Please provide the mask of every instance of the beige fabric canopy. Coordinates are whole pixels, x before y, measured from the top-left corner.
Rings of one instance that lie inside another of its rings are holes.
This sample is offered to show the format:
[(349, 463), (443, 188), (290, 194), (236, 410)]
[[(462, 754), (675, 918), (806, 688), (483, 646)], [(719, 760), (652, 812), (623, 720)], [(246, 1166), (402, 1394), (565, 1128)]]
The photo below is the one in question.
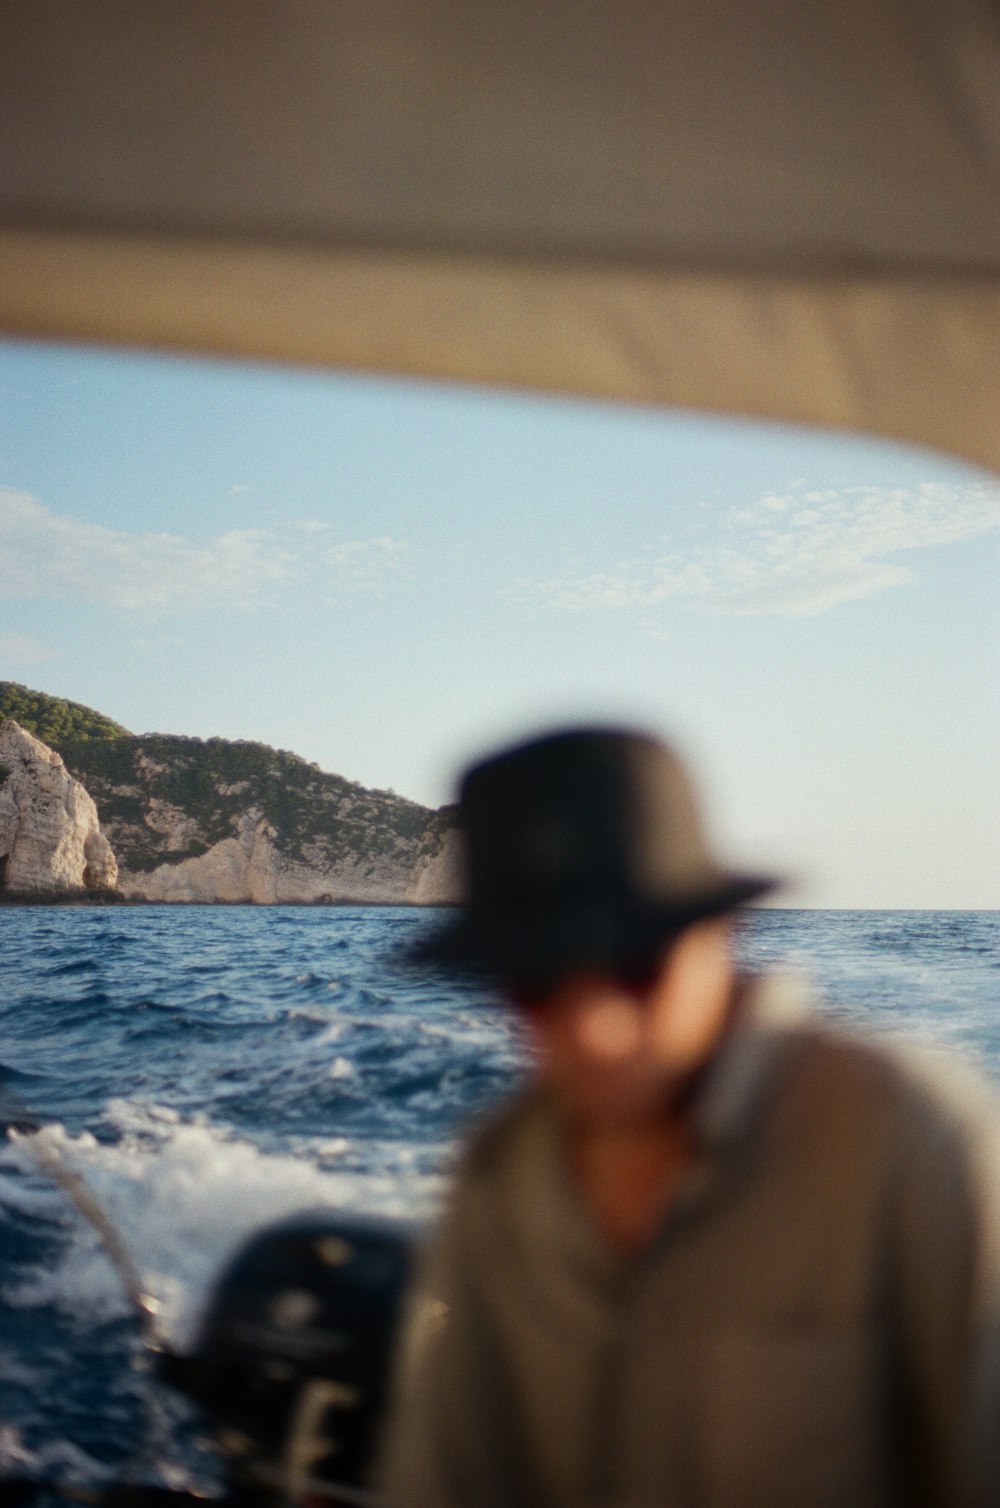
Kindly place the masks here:
[(1000, 468), (1000, 7), (982, 0), (296, 0), (6, 0), (0, 39), (0, 328), (14, 333), (238, 353), (377, 371), (539, 388), (863, 428), (944, 447)]

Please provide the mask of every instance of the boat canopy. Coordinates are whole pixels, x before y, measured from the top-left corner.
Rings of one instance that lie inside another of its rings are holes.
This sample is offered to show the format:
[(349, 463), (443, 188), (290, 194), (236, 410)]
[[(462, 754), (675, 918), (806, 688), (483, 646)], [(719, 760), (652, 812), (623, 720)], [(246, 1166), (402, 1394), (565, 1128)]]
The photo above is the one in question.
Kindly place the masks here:
[(232, 354), (842, 426), (940, 447), (1000, 469), (1000, 5), (990, 0), (288, 0), (9, 0), (0, 49), (0, 329), (15, 334)]

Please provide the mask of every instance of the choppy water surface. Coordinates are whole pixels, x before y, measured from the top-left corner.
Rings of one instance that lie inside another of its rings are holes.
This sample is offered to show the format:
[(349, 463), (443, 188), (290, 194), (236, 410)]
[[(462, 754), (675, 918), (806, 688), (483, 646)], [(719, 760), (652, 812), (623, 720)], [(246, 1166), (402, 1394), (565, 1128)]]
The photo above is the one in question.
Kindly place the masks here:
[[(472, 988), (405, 974), (393, 962), (396, 949), (435, 919), (409, 910), (265, 908), (31, 908), (0, 908), (0, 1109), (9, 1121), (29, 1116), (44, 1129), (0, 1148), (0, 1464), (89, 1474), (130, 1457), (146, 1427), (147, 1378), (129, 1365), (135, 1330), (118, 1279), (92, 1231), (39, 1169), (34, 1149), (55, 1148), (107, 1210), (162, 1308), (163, 1328), (179, 1344), (189, 1337), (212, 1278), (249, 1230), (296, 1209), (325, 1205), (424, 1217), (440, 1198), (458, 1128), (511, 1087), (522, 1067), (519, 1043), (502, 1013)], [(1000, 1080), (1000, 913), (826, 912), (763, 910), (752, 914), (739, 946), (752, 966), (789, 965), (813, 978), (827, 1010), (867, 1027), (928, 1037), (972, 1055)], [(181, 1442), (174, 1453), (190, 1472), (190, 1449)]]

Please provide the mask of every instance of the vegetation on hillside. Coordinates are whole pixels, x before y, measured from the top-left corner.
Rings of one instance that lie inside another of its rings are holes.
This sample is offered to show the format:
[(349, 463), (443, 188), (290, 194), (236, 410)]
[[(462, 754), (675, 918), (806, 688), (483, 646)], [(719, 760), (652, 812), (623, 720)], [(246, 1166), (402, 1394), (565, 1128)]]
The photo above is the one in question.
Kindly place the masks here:
[[(333, 849), (360, 863), (397, 858), (408, 863), (436, 849), (443, 835), (437, 813), (391, 793), (369, 790), (338, 775), (326, 773), (297, 755), (254, 742), (158, 735), (147, 735), (112, 741), (72, 740), (60, 749), (67, 766), (92, 794), (120, 863), (130, 870), (145, 870), (205, 851), (215, 843), (237, 833), (241, 816), (251, 808), (275, 829), (277, 846), (289, 857), (306, 863), (329, 858)], [(183, 821), (187, 840), (183, 850), (171, 847), (162, 829), (170, 815)]]
[(407, 869), (438, 851), (455, 814), (449, 808), (438, 813), (390, 792), (370, 790), (339, 775), (327, 773), (297, 755), (256, 742), (155, 734), (135, 736), (93, 710), (5, 682), (0, 683), (0, 717), (10, 716), (56, 750), (96, 803), (103, 828), (123, 869), (140, 872), (202, 854), (219, 841), (236, 836), (247, 811), (262, 818), (274, 829), (276, 846), (286, 857), (308, 864), (346, 863), (365, 869), (394, 862)]
[(65, 742), (118, 739), (130, 736), (125, 728), (89, 707), (64, 699), (40, 693), (14, 682), (0, 681), (0, 720), (12, 718), (28, 731), (61, 754)]

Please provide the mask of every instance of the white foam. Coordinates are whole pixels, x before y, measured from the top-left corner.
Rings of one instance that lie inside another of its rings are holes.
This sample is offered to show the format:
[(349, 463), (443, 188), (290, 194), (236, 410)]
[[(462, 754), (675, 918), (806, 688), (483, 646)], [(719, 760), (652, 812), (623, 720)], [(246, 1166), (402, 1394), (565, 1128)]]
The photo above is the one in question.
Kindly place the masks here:
[[(335, 1043), (342, 1037), (345, 1030), (345, 1023), (341, 1020), (335, 1020), (326, 1026), (324, 1030), (311, 1039), (311, 1049), (317, 1049)], [(319, 1016), (318, 1020), (326, 1019)]]
[(349, 1139), (342, 1137), (336, 1137), (311, 1141), (309, 1149), (314, 1157), (321, 1162), (343, 1158), (351, 1149), (352, 1144)]
[[(139, 1270), (145, 1288), (160, 1303), (162, 1332), (180, 1347), (192, 1340), (201, 1308), (220, 1270), (247, 1236), (261, 1226), (303, 1209), (339, 1208), (408, 1216), (425, 1213), (439, 1191), (441, 1181), (423, 1176), (409, 1160), (387, 1146), (365, 1161), (378, 1170), (367, 1174), (331, 1169), (328, 1164), (350, 1148), (342, 1139), (304, 1145), (291, 1153), (265, 1154), (231, 1129), (198, 1116), (185, 1120), (168, 1107), (118, 1099), (107, 1105), (104, 1118), (119, 1137), (106, 1143), (89, 1134), (72, 1137), (62, 1125), (52, 1124), (0, 1152), (0, 1200), (32, 1213), (66, 1218), (64, 1196), (40, 1183), (31, 1145), (37, 1140), (78, 1174), (113, 1222)], [(119, 1278), (103, 1252), (96, 1233), (78, 1219), (67, 1223), (67, 1243), (58, 1261), (5, 1290), (6, 1301), (17, 1306), (53, 1305), (85, 1326), (128, 1311)]]

